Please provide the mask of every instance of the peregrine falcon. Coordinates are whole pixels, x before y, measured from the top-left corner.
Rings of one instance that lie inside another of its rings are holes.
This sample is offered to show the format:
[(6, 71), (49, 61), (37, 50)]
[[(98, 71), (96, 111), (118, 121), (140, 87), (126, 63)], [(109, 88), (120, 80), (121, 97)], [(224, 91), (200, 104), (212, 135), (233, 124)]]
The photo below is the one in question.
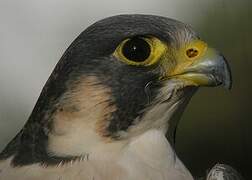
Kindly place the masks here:
[(175, 20), (159, 16), (139, 15), (120, 15), (107, 18), (96, 22), (81, 33), (73, 42), (63, 55), (46, 83), (28, 120), (22, 129), (5, 148), (0, 155), (0, 180), (7, 180), (192, 180), (193, 177), (177, 156), (174, 150), (174, 133), (181, 115), (192, 96), (200, 86), (215, 86), (222, 85), (227, 88), (231, 88), (231, 75), (227, 62), (219, 52), (207, 45), (195, 32), (190, 26)]

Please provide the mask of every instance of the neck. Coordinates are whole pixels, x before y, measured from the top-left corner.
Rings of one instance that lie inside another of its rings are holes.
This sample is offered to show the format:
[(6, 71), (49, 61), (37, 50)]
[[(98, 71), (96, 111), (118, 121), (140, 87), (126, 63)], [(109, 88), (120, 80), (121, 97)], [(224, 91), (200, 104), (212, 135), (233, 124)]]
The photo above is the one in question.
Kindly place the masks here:
[(131, 136), (135, 136), (146, 131), (150, 129), (156, 129), (160, 130), (165, 134), (168, 140), (172, 147), (174, 147), (175, 143), (176, 128), (177, 128), (180, 119), (185, 109), (193, 94), (195, 93), (196, 89), (191, 87), (176, 91), (171, 91), (170, 88), (175, 88), (172, 86), (164, 86), (161, 90), (160, 94), (149, 107), (145, 109), (145, 112), (142, 117), (139, 123), (129, 128), (129, 133)]

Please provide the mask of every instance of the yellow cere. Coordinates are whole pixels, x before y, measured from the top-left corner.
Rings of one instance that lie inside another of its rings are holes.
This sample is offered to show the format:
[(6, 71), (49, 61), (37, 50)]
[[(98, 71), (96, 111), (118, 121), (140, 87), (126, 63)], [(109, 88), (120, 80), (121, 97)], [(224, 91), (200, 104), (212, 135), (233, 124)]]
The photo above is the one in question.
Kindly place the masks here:
[(183, 52), (185, 52), (185, 56), (190, 59), (193, 60), (204, 55), (207, 49), (207, 44), (204, 42), (200, 40), (196, 40), (190, 43), (185, 47), (187, 49)]
[(122, 41), (116, 49), (113, 55), (119, 60), (130, 65), (141, 66), (150, 66), (155, 64), (159, 61), (161, 56), (163, 55), (167, 48), (167, 45), (155, 37), (144, 37), (143, 39), (149, 44), (151, 52), (148, 58), (142, 62), (138, 62), (130, 60), (125, 57), (122, 52), (122, 49), (125, 43), (131, 39), (127, 39), (123, 41)]
[(207, 44), (204, 42), (200, 40), (197, 40), (193, 41), (180, 48), (177, 52), (176, 61), (177, 64), (173, 71), (168, 74), (171, 75), (177, 75), (182, 73), (186, 68), (187, 67), (191, 65), (196, 61), (204, 56), (208, 48)]

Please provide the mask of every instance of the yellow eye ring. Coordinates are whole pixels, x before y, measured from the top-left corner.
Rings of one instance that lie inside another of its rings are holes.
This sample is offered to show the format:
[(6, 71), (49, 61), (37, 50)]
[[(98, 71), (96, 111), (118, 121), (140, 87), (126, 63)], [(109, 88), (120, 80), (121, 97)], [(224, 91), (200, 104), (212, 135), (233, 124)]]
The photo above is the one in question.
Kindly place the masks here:
[(125, 40), (121, 42), (114, 52), (114, 56), (118, 59), (128, 64), (128, 65), (143, 66), (149, 66), (154, 64), (157, 63), (161, 56), (164, 52), (166, 48), (166, 45), (158, 39), (154, 37), (133, 37), (131, 38), (125, 39)]

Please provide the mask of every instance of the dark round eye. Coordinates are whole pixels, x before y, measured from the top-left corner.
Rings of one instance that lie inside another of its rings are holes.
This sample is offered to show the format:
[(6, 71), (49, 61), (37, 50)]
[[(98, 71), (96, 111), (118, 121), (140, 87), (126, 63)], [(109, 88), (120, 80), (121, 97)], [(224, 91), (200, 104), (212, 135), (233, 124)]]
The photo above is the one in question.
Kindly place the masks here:
[(151, 51), (151, 48), (149, 44), (144, 39), (137, 37), (131, 39), (127, 41), (126, 41), (122, 48), (122, 54), (128, 59), (132, 61), (138, 62), (142, 62), (146, 60), (150, 55)]

